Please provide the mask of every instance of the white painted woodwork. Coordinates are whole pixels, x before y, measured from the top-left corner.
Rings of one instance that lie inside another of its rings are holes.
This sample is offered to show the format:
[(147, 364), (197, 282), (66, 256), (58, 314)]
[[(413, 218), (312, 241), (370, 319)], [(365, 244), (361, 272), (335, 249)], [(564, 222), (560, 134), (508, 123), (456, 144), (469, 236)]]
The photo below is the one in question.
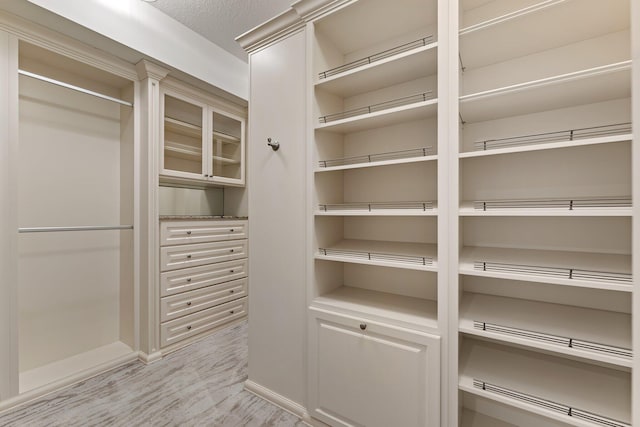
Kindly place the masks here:
[(161, 93), (162, 98), (161, 115), (163, 122), (161, 135), (162, 153), (160, 160), (160, 172), (163, 178), (169, 181), (173, 178), (208, 182), (221, 185), (230, 185), (245, 186), (245, 147), (246, 143), (245, 118), (221, 107), (211, 105), (206, 98), (190, 96), (181, 88), (174, 90), (163, 85)]
[(248, 237), (248, 221), (225, 221), (214, 222), (194, 221), (162, 221), (160, 227), (160, 237), (162, 246), (171, 245), (209, 242), (226, 240), (245, 239)]
[(165, 246), (160, 248), (161, 271), (168, 271), (204, 265), (214, 263), (239, 259), (247, 257), (247, 239), (236, 240), (173, 246)]
[[(250, 269), (249, 292), (250, 296), (249, 325), (249, 380), (299, 404), (305, 405), (306, 383), (305, 288), (307, 256), (306, 231), (306, 113), (306, 105), (305, 32), (299, 32), (291, 35), (280, 42), (250, 55), (251, 89), (249, 143), (249, 209), (251, 220)], [(267, 137), (280, 143), (279, 151), (273, 151), (267, 144)]]
[(194, 290), (248, 276), (248, 262), (245, 258), (231, 261), (219, 262), (214, 264), (168, 271), (160, 273), (160, 294), (162, 297), (174, 295), (183, 292)]
[(237, 300), (232, 301), (169, 321), (160, 325), (161, 346), (166, 347), (175, 343), (200, 334), (213, 329), (221, 325), (242, 317), (247, 315), (247, 301), (245, 297)]
[(403, 426), (439, 426), (440, 358), (440, 341), (439, 337), (405, 329), (393, 328), (363, 318), (343, 317), (324, 311), (312, 309), (310, 313), (310, 408), (312, 415), (332, 425)]
[(243, 297), (247, 296), (247, 278), (222, 283), (218, 285), (181, 293), (177, 295), (166, 297), (161, 299), (161, 322), (172, 320), (176, 318), (202, 310)]

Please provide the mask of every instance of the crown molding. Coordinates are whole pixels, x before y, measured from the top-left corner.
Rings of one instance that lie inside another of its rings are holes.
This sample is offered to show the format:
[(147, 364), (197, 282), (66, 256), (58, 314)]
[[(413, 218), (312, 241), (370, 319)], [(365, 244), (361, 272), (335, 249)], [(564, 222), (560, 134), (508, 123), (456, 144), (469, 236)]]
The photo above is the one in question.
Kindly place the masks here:
[(159, 81), (163, 79), (171, 72), (167, 69), (151, 62), (145, 59), (144, 59), (136, 63), (136, 69), (138, 77), (141, 81), (147, 78), (151, 78)]

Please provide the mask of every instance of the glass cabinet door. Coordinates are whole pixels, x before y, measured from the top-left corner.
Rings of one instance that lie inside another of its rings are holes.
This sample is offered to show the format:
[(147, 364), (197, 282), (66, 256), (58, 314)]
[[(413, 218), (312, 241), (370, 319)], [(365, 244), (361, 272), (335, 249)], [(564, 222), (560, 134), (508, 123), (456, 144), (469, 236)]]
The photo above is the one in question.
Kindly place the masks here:
[(165, 93), (164, 98), (164, 153), (163, 174), (178, 176), (203, 178), (203, 145), (203, 106), (196, 105)]
[(216, 178), (222, 178), (229, 181), (242, 181), (242, 161), (243, 151), (242, 140), (244, 124), (242, 120), (234, 118), (216, 111), (212, 111), (211, 143), (210, 162), (212, 175)]

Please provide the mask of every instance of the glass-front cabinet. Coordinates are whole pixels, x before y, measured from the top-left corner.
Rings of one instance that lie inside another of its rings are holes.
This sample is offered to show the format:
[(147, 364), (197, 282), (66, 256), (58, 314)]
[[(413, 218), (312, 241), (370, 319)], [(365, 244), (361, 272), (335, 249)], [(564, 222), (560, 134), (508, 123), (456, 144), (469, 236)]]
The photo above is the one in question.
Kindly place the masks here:
[(245, 182), (244, 171), (244, 151), (245, 119), (198, 101), (164, 89), (162, 93), (163, 100), (161, 113), (163, 122), (162, 137), (161, 176), (168, 179), (180, 179), (205, 181), (215, 184), (243, 186)]

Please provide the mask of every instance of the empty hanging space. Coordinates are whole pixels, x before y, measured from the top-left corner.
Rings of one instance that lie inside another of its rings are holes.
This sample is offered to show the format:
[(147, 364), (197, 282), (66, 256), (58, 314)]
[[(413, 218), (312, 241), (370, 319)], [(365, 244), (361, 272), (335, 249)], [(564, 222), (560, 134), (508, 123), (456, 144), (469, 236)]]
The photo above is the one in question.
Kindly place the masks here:
[(484, 341), (466, 338), (462, 342), (460, 354), (460, 388), (464, 393), (474, 395), (517, 408), (560, 422), (576, 426), (603, 426), (626, 427), (630, 426), (631, 409), (630, 405), (631, 385), (629, 372), (592, 365), (553, 356), (533, 353)]
[(20, 393), (53, 383), (76, 380), (80, 377), (137, 358), (134, 348), (134, 237), (133, 230), (134, 138), (133, 85), (130, 81), (37, 47), (20, 42), (19, 123), (18, 213), (20, 230), (19, 245), (18, 284)]
[(436, 1), (404, 0), (391, 10), (381, 0), (376, 0), (362, 4), (354, 4), (317, 21), (314, 26), (314, 47), (313, 66), (314, 70), (317, 128), (346, 132), (381, 127), (435, 115), (437, 108), (437, 82)]

